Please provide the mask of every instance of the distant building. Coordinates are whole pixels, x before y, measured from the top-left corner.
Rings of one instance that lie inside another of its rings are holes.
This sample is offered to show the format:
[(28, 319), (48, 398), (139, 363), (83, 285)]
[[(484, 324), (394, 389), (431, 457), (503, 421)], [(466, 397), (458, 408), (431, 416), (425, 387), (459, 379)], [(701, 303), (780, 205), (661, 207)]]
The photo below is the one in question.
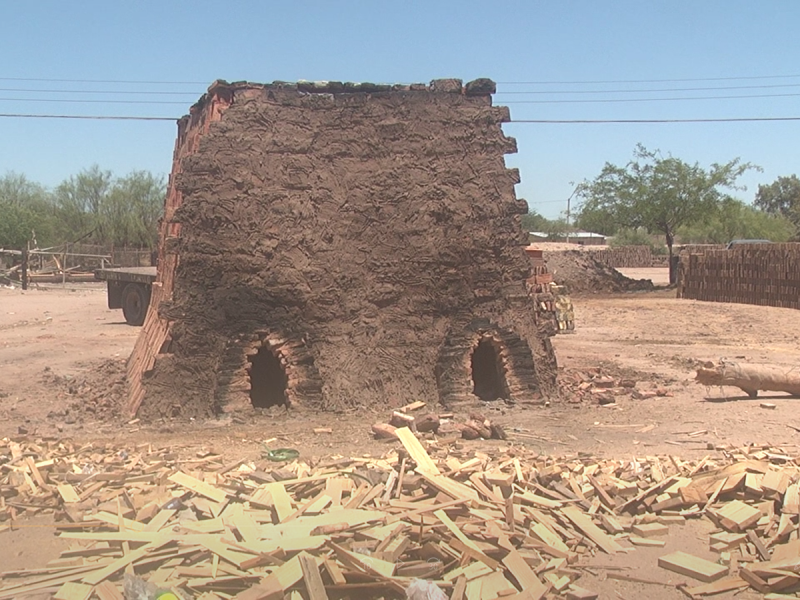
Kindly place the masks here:
[(529, 232), (529, 240), (532, 242), (545, 242), (572, 243), (578, 245), (606, 245), (606, 237), (601, 234), (583, 231), (578, 231), (567, 234), (555, 236), (550, 236), (544, 232)]

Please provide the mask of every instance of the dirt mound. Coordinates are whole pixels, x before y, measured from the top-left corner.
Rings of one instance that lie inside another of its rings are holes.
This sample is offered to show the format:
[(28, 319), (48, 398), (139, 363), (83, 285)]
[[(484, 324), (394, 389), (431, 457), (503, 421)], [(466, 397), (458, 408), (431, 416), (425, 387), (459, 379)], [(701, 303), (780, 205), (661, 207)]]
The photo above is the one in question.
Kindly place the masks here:
[(555, 252), (544, 252), (544, 257), (548, 267), (556, 283), (567, 286), (571, 293), (598, 293), (644, 291), (653, 290), (655, 286), (650, 279), (635, 280), (622, 275), (619, 271), (600, 262), (591, 253), (577, 250)]
[(46, 415), (49, 420), (69, 425), (89, 421), (117, 421), (121, 418), (125, 395), (125, 360), (105, 360), (82, 375), (75, 377), (68, 377), (59, 375), (48, 369), (44, 371), (42, 379), (44, 386), (54, 390), (63, 409), (51, 411)]

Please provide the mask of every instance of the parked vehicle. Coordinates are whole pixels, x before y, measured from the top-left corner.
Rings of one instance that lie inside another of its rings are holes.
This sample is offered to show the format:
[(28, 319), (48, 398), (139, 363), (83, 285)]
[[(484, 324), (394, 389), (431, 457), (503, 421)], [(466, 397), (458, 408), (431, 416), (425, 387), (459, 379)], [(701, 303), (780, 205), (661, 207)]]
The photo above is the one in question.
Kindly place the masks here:
[(769, 240), (763, 239), (739, 239), (730, 241), (727, 245), (725, 249), (730, 249), (736, 246), (750, 244), (769, 244), (773, 243)]
[(141, 326), (144, 322), (150, 302), (152, 286), (156, 279), (157, 267), (132, 267), (130, 268), (117, 268), (99, 269), (95, 271), (95, 279), (107, 282), (108, 305), (110, 309), (122, 309), (127, 323), (133, 326)]

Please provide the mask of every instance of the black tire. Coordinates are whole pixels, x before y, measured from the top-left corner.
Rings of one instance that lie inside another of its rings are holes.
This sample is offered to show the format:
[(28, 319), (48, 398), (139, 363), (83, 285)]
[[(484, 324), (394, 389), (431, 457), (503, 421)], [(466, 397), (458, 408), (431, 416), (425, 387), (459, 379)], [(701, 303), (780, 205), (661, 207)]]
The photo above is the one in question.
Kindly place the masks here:
[(129, 283), (124, 288), (122, 292), (122, 305), (123, 313), (128, 324), (134, 326), (141, 326), (144, 322), (150, 300), (148, 291), (141, 284), (133, 283)]

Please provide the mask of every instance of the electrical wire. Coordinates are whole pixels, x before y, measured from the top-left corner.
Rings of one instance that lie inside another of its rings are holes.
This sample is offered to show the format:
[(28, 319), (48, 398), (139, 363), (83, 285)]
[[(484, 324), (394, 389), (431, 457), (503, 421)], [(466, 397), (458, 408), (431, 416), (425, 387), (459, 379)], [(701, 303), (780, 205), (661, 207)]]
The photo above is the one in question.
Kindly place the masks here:
[(157, 81), (135, 80), (114, 80), (92, 79), (70, 79), (48, 78), (30, 78), (8, 77), (0, 77), (0, 81), (25, 81), (48, 82), (73, 83), (101, 83), (124, 84), (140, 84), (163, 85), (209, 85), (208, 81), (198, 82), (200, 81)]
[(641, 98), (607, 99), (575, 100), (532, 100), (510, 101), (503, 101), (503, 104), (575, 104), (598, 103), (623, 103), (646, 102), (684, 101), (707, 100), (732, 99), (766, 98), (783, 97), (795, 97), (800, 96), (800, 94), (755, 94), (751, 95), (706, 96), (667, 98)]
[(700, 81), (725, 81), (748, 80), (781, 79), (785, 79), (800, 78), (800, 75), (766, 75), (762, 76), (745, 76), (725, 77), (703, 78), (685, 78), (663, 79), (613, 80), (600, 80), (566, 81), (562, 80), (554, 81), (502, 82), (497, 82), (498, 84), (507, 85), (537, 85), (560, 84), (569, 85), (592, 84), (640, 83), (670, 83)]
[(120, 94), (143, 95), (174, 95), (197, 96), (197, 92), (171, 91), (158, 91), (102, 90), (67, 90), (45, 89), (13, 88), (0, 88), (0, 92), (22, 92), (45, 93), (57, 93), (74, 94), (78, 93), (95, 94)]
[[(515, 119), (508, 121), (509, 123), (532, 124), (658, 124), (681, 123), (711, 123), (734, 122), (767, 122), (800, 121), (800, 116), (787, 116), (785, 117), (757, 117), (723, 118), (649, 119)], [(0, 118), (23, 118), (108, 120), (177, 121), (180, 117), (144, 116), (96, 115), (40, 114), (12, 113), (0, 113)]]
[(154, 117), (144, 116), (124, 116), (76, 115), (42, 114), (1, 113), (0, 118), (31, 118), (54, 119), (70, 119), (93, 120), (116, 120), (139, 121), (169, 121), (176, 122), (179, 117), (162, 117), (158, 116)]
[(631, 90), (620, 89), (608, 90), (568, 90), (546, 91), (539, 90), (533, 91), (518, 91), (498, 92), (494, 95), (535, 95), (558, 94), (595, 94), (618, 93), (647, 93), (701, 91), (753, 89), (798, 88), (800, 84), (779, 84), (775, 85), (732, 86), (704, 87), (674, 88), (663, 88)]
[(65, 103), (95, 103), (118, 104), (159, 104), (182, 105), (186, 106), (188, 102), (174, 101), (160, 101), (138, 100), (117, 100), (109, 99), (105, 100), (93, 99), (55, 99), (33, 98), (4, 98), (0, 97), (0, 101), (36, 102)]
[(659, 119), (543, 119), (539, 120), (535, 119), (516, 119), (508, 121), (512, 123), (545, 124), (636, 124), (659, 123), (707, 123), (730, 122), (768, 122), (791, 121), (800, 121), (800, 116), (795, 116), (791, 117), (756, 117), (734, 118), (713, 118)]

